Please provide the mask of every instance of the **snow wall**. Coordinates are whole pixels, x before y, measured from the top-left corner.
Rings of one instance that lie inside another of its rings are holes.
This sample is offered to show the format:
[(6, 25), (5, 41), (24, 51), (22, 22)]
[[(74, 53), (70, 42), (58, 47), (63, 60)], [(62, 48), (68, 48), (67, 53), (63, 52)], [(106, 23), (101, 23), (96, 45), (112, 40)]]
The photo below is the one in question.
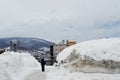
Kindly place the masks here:
[(33, 57), (29, 54), (27, 53), (18, 53), (10, 52), (6, 52), (0, 55), (0, 80), (45, 80), (46, 77), (44, 73), (41, 72), (41, 67), (38, 61)]
[(60, 64), (62, 62), (64, 66), (65, 67), (69, 69), (71, 71), (75, 71), (88, 72), (97, 73), (95, 72), (108, 73), (120, 73), (120, 38), (112, 38), (108, 39), (101, 39), (88, 41), (82, 42), (78, 44), (71, 46), (65, 49), (58, 55), (57, 60)]

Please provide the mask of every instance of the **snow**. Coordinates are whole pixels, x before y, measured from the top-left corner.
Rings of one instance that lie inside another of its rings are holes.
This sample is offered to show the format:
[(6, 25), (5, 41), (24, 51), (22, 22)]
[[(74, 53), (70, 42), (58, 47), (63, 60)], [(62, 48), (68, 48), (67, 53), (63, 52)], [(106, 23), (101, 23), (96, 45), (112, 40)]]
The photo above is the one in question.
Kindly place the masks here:
[(57, 59), (59, 62), (66, 59), (73, 51), (74, 49), (78, 55), (79, 54), (81, 57), (85, 57), (83, 56), (86, 55), (96, 60), (104, 60), (102, 59), (107, 60), (109, 60), (120, 61), (120, 53), (119, 55), (120, 51), (120, 39), (118, 38), (111, 38), (109, 39), (102, 39), (87, 41), (82, 42), (75, 45), (69, 47), (64, 50), (58, 55)]
[[(74, 64), (78, 63), (79, 59), (84, 60), (86, 55), (87, 56), (88, 56), (96, 61), (100, 61), (104, 59), (109, 60), (114, 60), (115, 62), (119, 62), (120, 59), (118, 58), (119, 56), (120, 46), (120, 39), (118, 38), (112, 38), (110, 39), (103, 39), (88, 41), (83, 42), (70, 47), (65, 49), (65, 50), (61, 52), (57, 58), (60, 63), (62, 59), (63, 60), (67, 61), (66, 60), (70, 61), (69, 62), (62, 64), (54, 64), (54, 66), (46, 66), (45, 68), (45, 72), (41, 72), (41, 66), (39, 62), (33, 57), (30, 54), (26, 53), (8, 52), (6, 52), (0, 55), (0, 80), (120, 80), (120, 73), (113, 74), (103, 73), (98, 72), (90, 73), (79, 71), (72, 71), (67, 68), (70, 66), (72, 65), (70, 64)], [(85, 68), (83, 69), (88, 70), (97, 70), (98, 68), (99, 67), (91, 66), (84, 66)], [(74, 55), (70, 53), (72, 52), (75, 51), (75, 55), (78, 55), (79, 53), (79, 56), (72, 58), (74, 60), (68, 60), (71, 58), (70, 55)], [(72, 67), (75, 68), (77, 67)], [(72, 69), (71, 67), (70, 69)], [(86, 68), (88, 69), (85, 69)]]
[(40, 65), (35, 58), (33, 58), (30, 54), (24, 53), (18, 53), (10, 52), (6, 52), (0, 55), (0, 80), (39, 80), (39, 78), (43, 77), (43, 80), (45, 80), (46, 76), (41, 72), (41, 68), (40, 68), (41, 66)]
[[(44, 73), (39, 70), (41, 69), (39, 64), (38, 63), (33, 57), (28, 54), (20, 53), (22, 54), (11, 52), (13, 53), (9, 52), (7, 52), (0, 55), (0, 64), (1, 62), (0, 69), (0, 80), (120, 80), (120, 74), (108, 74), (98, 73), (94, 73), (90, 74), (92, 73), (75, 72), (71, 72), (63, 67), (61, 66), (56, 67), (54, 66), (46, 66), (46, 69)], [(19, 62), (18, 60), (19, 57)]]
[(62, 62), (64, 63), (64, 67), (65, 67), (71, 71), (89, 72), (96, 73), (94, 72), (109, 73), (120, 73), (120, 53), (119, 55), (120, 51), (120, 38), (110, 38), (108, 39), (101, 39), (95, 40), (85, 41), (69, 47), (65, 49), (58, 55), (57, 60), (60, 64)]
[(111, 74), (97, 73), (90, 73), (76, 72), (71, 72), (66, 69), (62, 67), (59, 68), (55, 67), (46, 67), (47, 71), (46, 69), (46, 73), (47, 79), (45, 80), (120, 80), (120, 74)]

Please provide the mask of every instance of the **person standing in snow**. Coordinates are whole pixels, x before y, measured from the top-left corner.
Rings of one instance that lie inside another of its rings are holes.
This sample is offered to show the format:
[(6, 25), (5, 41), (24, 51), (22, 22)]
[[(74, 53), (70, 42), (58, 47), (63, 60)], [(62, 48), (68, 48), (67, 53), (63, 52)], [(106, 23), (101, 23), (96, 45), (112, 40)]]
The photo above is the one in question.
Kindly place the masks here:
[(46, 62), (43, 56), (41, 60), (41, 64), (42, 72), (46, 71), (45, 70), (45, 66)]

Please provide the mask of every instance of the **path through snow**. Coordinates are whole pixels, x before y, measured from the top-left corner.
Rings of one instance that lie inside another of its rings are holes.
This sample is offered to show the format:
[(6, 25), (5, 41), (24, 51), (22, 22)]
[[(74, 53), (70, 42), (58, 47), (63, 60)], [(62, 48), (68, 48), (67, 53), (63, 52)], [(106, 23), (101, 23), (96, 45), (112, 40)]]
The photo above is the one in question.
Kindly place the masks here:
[(67, 70), (63, 68), (58, 69), (54, 67), (46, 67), (46, 72), (45, 73), (47, 77), (47, 79), (45, 80), (120, 80), (120, 74), (111, 74), (97, 73), (89, 73), (75, 72), (70, 72)]
[(24, 80), (46, 80), (46, 74), (41, 72), (40, 70), (34, 70), (34, 71), (27, 75)]

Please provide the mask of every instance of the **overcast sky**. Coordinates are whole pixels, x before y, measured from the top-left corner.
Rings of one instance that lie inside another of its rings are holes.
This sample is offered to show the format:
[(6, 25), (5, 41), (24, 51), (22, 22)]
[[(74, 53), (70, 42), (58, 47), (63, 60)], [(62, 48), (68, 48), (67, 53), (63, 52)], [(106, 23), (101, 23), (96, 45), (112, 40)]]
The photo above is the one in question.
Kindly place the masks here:
[(11, 37), (31, 37), (44, 39), (49, 41), (58, 42), (59, 42), (64, 39), (75, 40), (78, 42), (86, 40), (97, 39), (101, 37), (120, 37), (120, 0), (0, 0), (0, 38)]

